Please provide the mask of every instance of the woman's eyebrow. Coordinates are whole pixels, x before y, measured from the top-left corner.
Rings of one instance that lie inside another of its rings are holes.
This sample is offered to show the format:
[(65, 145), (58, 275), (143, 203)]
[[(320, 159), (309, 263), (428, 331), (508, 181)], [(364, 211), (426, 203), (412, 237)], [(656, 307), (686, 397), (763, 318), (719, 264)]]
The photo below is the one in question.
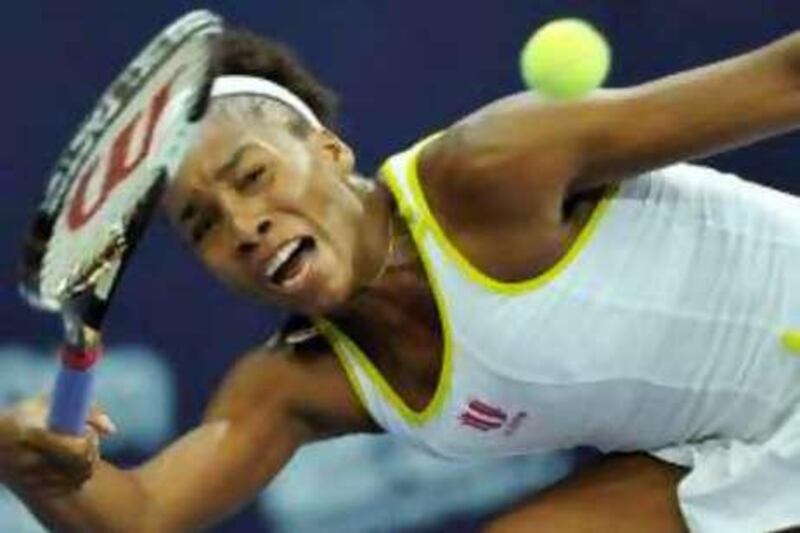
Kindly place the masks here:
[(186, 221), (193, 217), (196, 213), (196, 208), (192, 203), (187, 203), (180, 212), (179, 219), (182, 223)]
[(213, 176), (215, 180), (219, 180), (230, 171), (238, 167), (241, 160), (245, 152), (249, 149), (256, 147), (253, 143), (246, 143), (236, 149), (229, 159), (224, 163), (215, 171)]

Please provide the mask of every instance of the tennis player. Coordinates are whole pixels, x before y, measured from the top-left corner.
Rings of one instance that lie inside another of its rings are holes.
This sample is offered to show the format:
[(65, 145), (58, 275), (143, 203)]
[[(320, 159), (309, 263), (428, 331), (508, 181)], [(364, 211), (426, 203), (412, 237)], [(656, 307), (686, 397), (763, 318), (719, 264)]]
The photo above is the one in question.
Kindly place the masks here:
[(546, 103), (528, 91), (499, 100), (387, 160), (376, 181), (356, 174), (352, 149), (329, 129), (328, 93), (279, 47), (242, 32), (229, 31), (219, 49), (211, 112), (165, 203), (180, 234), (214, 275), (236, 291), (304, 317), (240, 359), (212, 400), (203, 423), (138, 469), (121, 470), (97, 458), (97, 436), (113, 429), (107, 417), (95, 412), (86, 439), (68, 439), (43, 430), (44, 401), (32, 399), (4, 413), (0, 425), (1, 477), (44, 522), (58, 529), (82, 531), (177, 531), (209, 526), (252, 499), (304, 443), (347, 433), (388, 431), (433, 454), (454, 459), (536, 453), (584, 445), (612, 455), (486, 526), (492, 531), (723, 531), (768, 531), (800, 523), (800, 199), (686, 161), (786, 132), (800, 126), (800, 32), (748, 54), (632, 88), (602, 92), (581, 101)]

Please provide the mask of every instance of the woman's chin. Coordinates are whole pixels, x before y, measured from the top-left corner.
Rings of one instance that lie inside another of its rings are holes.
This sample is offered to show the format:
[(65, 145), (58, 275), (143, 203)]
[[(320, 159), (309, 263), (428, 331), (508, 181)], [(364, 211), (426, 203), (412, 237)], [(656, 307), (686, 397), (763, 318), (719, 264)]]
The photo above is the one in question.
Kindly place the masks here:
[(346, 306), (347, 301), (346, 296), (338, 291), (323, 290), (319, 289), (312, 292), (294, 295), (278, 294), (261, 290), (256, 294), (249, 294), (255, 296), (259, 302), (272, 307), (279, 307), (282, 311), (310, 316), (322, 316), (329, 315)]
[(251, 298), (255, 297), (259, 302), (272, 307), (279, 307), (285, 311), (311, 316), (321, 316), (333, 314), (342, 309), (346, 308), (354, 293), (342, 268), (333, 269), (333, 275), (325, 276), (331, 272), (317, 264), (308, 264), (282, 285), (278, 285), (268, 280), (261, 283), (249, 284), (247, 288), (237, 287), (237, 292), (244, 293)]
[(309, 316), (326, 316), (334, 314), (339, 310), (346, 307), (347, 301), (346, 297), (333, 292), (329, 293), (317, 293), (312, 300), (302, 303), (296, 311)]

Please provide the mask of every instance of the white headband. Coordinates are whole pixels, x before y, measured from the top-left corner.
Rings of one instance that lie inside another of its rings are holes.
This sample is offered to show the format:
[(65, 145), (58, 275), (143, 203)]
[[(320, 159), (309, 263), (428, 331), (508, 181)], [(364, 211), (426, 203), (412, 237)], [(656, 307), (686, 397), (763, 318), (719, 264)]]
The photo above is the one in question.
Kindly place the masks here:
[(322, 124), (310, 107), (297, 96), (286, 88), (276, 83), (266, 79), (242, 75), (225, 75), (215, 79), (212, 86), (211, 93), (211, 98), (240, 95), (261, 95), (281, 102), (293, 109), (305, 118), (311, 125), (317, 129), (323, 128)]

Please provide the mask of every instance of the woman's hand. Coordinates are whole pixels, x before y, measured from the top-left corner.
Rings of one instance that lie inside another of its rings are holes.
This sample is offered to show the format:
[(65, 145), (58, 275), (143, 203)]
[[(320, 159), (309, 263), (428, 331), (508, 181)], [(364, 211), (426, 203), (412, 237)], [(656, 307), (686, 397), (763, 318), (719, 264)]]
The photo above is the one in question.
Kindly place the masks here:
[(39, 495), (58, 495), (76, 491), (91, 477), (100, 457), (100, 438), (116, 430), (110, 419), (98, 408), (92, 409), (85, 434), (79, 437), (69, 436), (51, 432), (46, 427), (48, 404), (46, 397), (37, 397), (22, 402), (0, 413), (0, 481), (16, 491)]

